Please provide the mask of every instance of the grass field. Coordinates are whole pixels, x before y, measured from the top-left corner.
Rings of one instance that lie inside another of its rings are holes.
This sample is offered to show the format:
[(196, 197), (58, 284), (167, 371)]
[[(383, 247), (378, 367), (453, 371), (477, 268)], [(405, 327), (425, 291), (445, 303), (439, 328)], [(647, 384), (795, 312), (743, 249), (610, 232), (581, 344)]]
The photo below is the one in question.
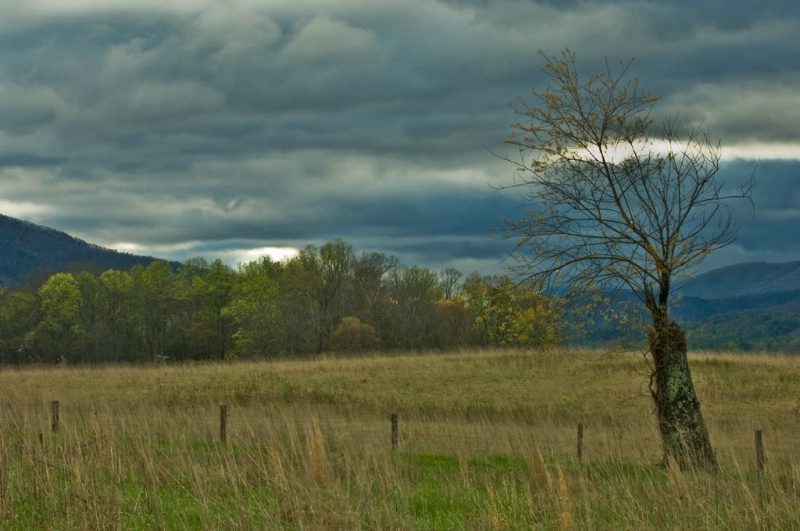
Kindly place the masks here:
[[(800, 358), (693, 354), (694, 378), (722, 469), (720, 473), (684, 473), (660, 465), (660, 447), (647, 386), (648, 368), (639, 354), (559, 350), (546, 352), (496, 351), (289, 362), (251, 362), (133, 367), (41, 367), (0, 370), (0, 530), (59, 529), (421, 529), (800, 529)], [(762, 429), (767, 459), (764, 473), (757, 472), (754, 431)], [(390, 413), (400, 415), (398, 449), (391, 446)], [(226, 443), (220, 440), (220, 407), (227, 405)], [(583, 460), (577, 458), (577, 423), (584, 425)], [(59, 401), (59, 431), (51, 431), (52, 402)]]

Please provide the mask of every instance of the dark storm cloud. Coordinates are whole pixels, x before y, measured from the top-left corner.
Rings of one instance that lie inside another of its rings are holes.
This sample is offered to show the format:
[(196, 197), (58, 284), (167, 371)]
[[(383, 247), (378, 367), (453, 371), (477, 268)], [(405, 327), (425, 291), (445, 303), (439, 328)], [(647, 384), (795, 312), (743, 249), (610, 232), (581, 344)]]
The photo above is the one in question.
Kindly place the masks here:
[(518, 217), (518, 196), (490, 188), (509, 181), (513, 170), (498, 158), (514, 117), (506, 105), (541, 81), (539, 49), (554, 55), (567, 46), (576, 51), (585, 73), (602, 68), (603, 60), (636, 58), (632, 71), (652, 93), (662, 95), (658, 116), (683, 115), (702, 122), (725, 146), (724, 154), (745, 170), (759, 159), (755, 217), (740, 216), (739, 243), (717, 256), (717, 262), (745, 259), (799, 259), (800, 250), (785, 241), (799, 220), (793, 189), (800, 166), (800, 94), (799, 9), (795, 2), (703, 1), (652, 2), (614, 1), (574, 2), (497, 0), (292, 2), (188, 0), (158, 1), (31, 0), (4, 3), (0, 17), (0, 212), (62, 229), (96, 243), (173, 258), (212, 254), (233, 261), (247, 248), (305, 246), (340, 237), (360, 248), (394, 253), (406, 263), (498, 272), (512, 244), (490, 233), (504, 216)]
[(795, 162), (768, 161), (760, 163), (757, 169), (758, 182), (753, 194), (754, 205), (751, 211), (744, 210), (738, 215), (740, 224), (739, 242), (743, 247), (756, 253), (794, 254), (800, 259), (800, 239), (795, 235), (800, 234), (800, 166)]

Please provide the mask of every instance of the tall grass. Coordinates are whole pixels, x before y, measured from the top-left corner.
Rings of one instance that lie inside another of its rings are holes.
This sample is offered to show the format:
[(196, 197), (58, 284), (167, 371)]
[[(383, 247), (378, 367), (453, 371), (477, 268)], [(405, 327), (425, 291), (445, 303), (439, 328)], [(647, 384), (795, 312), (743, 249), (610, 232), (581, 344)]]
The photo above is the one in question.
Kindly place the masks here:
[[(722, 467), (720, 474), (681, 473), (673, 466), (661, 466), (660, 446), (646, 384), (647, 368), (640, 355), (560, 350), (543, 352), (495, 351), (295, 362), (253, 362), (137, 367), (73, 367), (13, 369), (0, 372), (0, 529), (797, 529), (799, 525), (800, 465), (795, 457), (800, 443), (800, 360), (782, 357), (697, 354), (692, 359), (695, 381)], [(752, 433), (763, 429), (767, 455), (767, 471), (758, 474)], [(391, 450), (389, 413), (400, 414), (400, 448)], [(228, 404), (227, 442), (219, 441), (219, 404)], [(60, 401), (60, 431), (50, 431), (50, 401)], [(585, 424), (583, 460), (576, 459), (576, 423)]]

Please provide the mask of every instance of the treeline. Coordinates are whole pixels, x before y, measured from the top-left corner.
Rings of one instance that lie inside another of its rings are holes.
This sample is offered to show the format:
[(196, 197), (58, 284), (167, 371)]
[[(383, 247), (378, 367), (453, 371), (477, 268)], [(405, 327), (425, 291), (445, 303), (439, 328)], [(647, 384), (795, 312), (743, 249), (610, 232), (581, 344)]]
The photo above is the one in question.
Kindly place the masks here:
[(51, 362), (84, 363), (206, 359), (306, 357), (325, 352), (350, 352), (426, 349), (453, 349), (476, 346), (526, 345), (543, 348), (558, 343), (565, 333), (564, 300), (543, 295), (525, 284), (517, 284), (504, 276), (463, 275), (453, 268), (437, 272), (426, 268), (401, 266), (395, 258), (381, 253), (357, 253), (350, 244), (338, 239), (319, 247), (310, 246), (291, 259), (276, 261), (266, 257), (232, 269), (218, 260), (210, 263), (200, 258), (190, 260), (177, 269), (164, 260), (122, 271), (56, 273), (37, 283), (0, 291), (0, 362), (8, 364)]

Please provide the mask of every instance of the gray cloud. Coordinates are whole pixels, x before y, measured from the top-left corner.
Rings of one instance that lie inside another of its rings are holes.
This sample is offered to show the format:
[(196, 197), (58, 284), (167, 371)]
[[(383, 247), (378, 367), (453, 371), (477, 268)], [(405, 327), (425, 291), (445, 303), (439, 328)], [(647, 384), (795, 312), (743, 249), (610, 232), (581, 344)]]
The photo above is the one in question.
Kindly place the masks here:
[(407, 263), (500, 272), (511, 245), (489, 232), (505, 216), (518, 216), (516, 195), (490, 188), (509, 181), (513, 169), (490, 153), (502, 153), (513, 117), (506, 104), (541, 82), (539, 49), (554, 55), (567, 46), (576, 51), (585, 73), (601, 67), (604, 56), (613, 61), (637, 57), (632, 71), (650, 91), (663, 96), (658, 115), (680, 114), (702, 122), (736, 156), (751, 159), (732, 163), (729, 168), (750, 169), (760, 157), (755, 217), (740, 216), (740, 241), (708, 262), (714, 265), (747, 259), (800, 260), (800, 248), (787, 244), (797, 232), (797, 200), (794, 188), (800, 166), (799, 110), (800, 49), (793, 44), (800, 33), (800, 8), (793, 2), (655, 2), (620, 0), (577, 2), (490, 0), (411, 0), (404, 2), (353, 0), (333, 3), (199, 0), (116, 2), (35, 0), (6, 3), (0, 10), (0, 211), (67, 231), (92, 242), (173, 258), (204, 254), (232, 257), (249, 247), (297, 247), (341, 237), (359, 247), (397, 255)]

